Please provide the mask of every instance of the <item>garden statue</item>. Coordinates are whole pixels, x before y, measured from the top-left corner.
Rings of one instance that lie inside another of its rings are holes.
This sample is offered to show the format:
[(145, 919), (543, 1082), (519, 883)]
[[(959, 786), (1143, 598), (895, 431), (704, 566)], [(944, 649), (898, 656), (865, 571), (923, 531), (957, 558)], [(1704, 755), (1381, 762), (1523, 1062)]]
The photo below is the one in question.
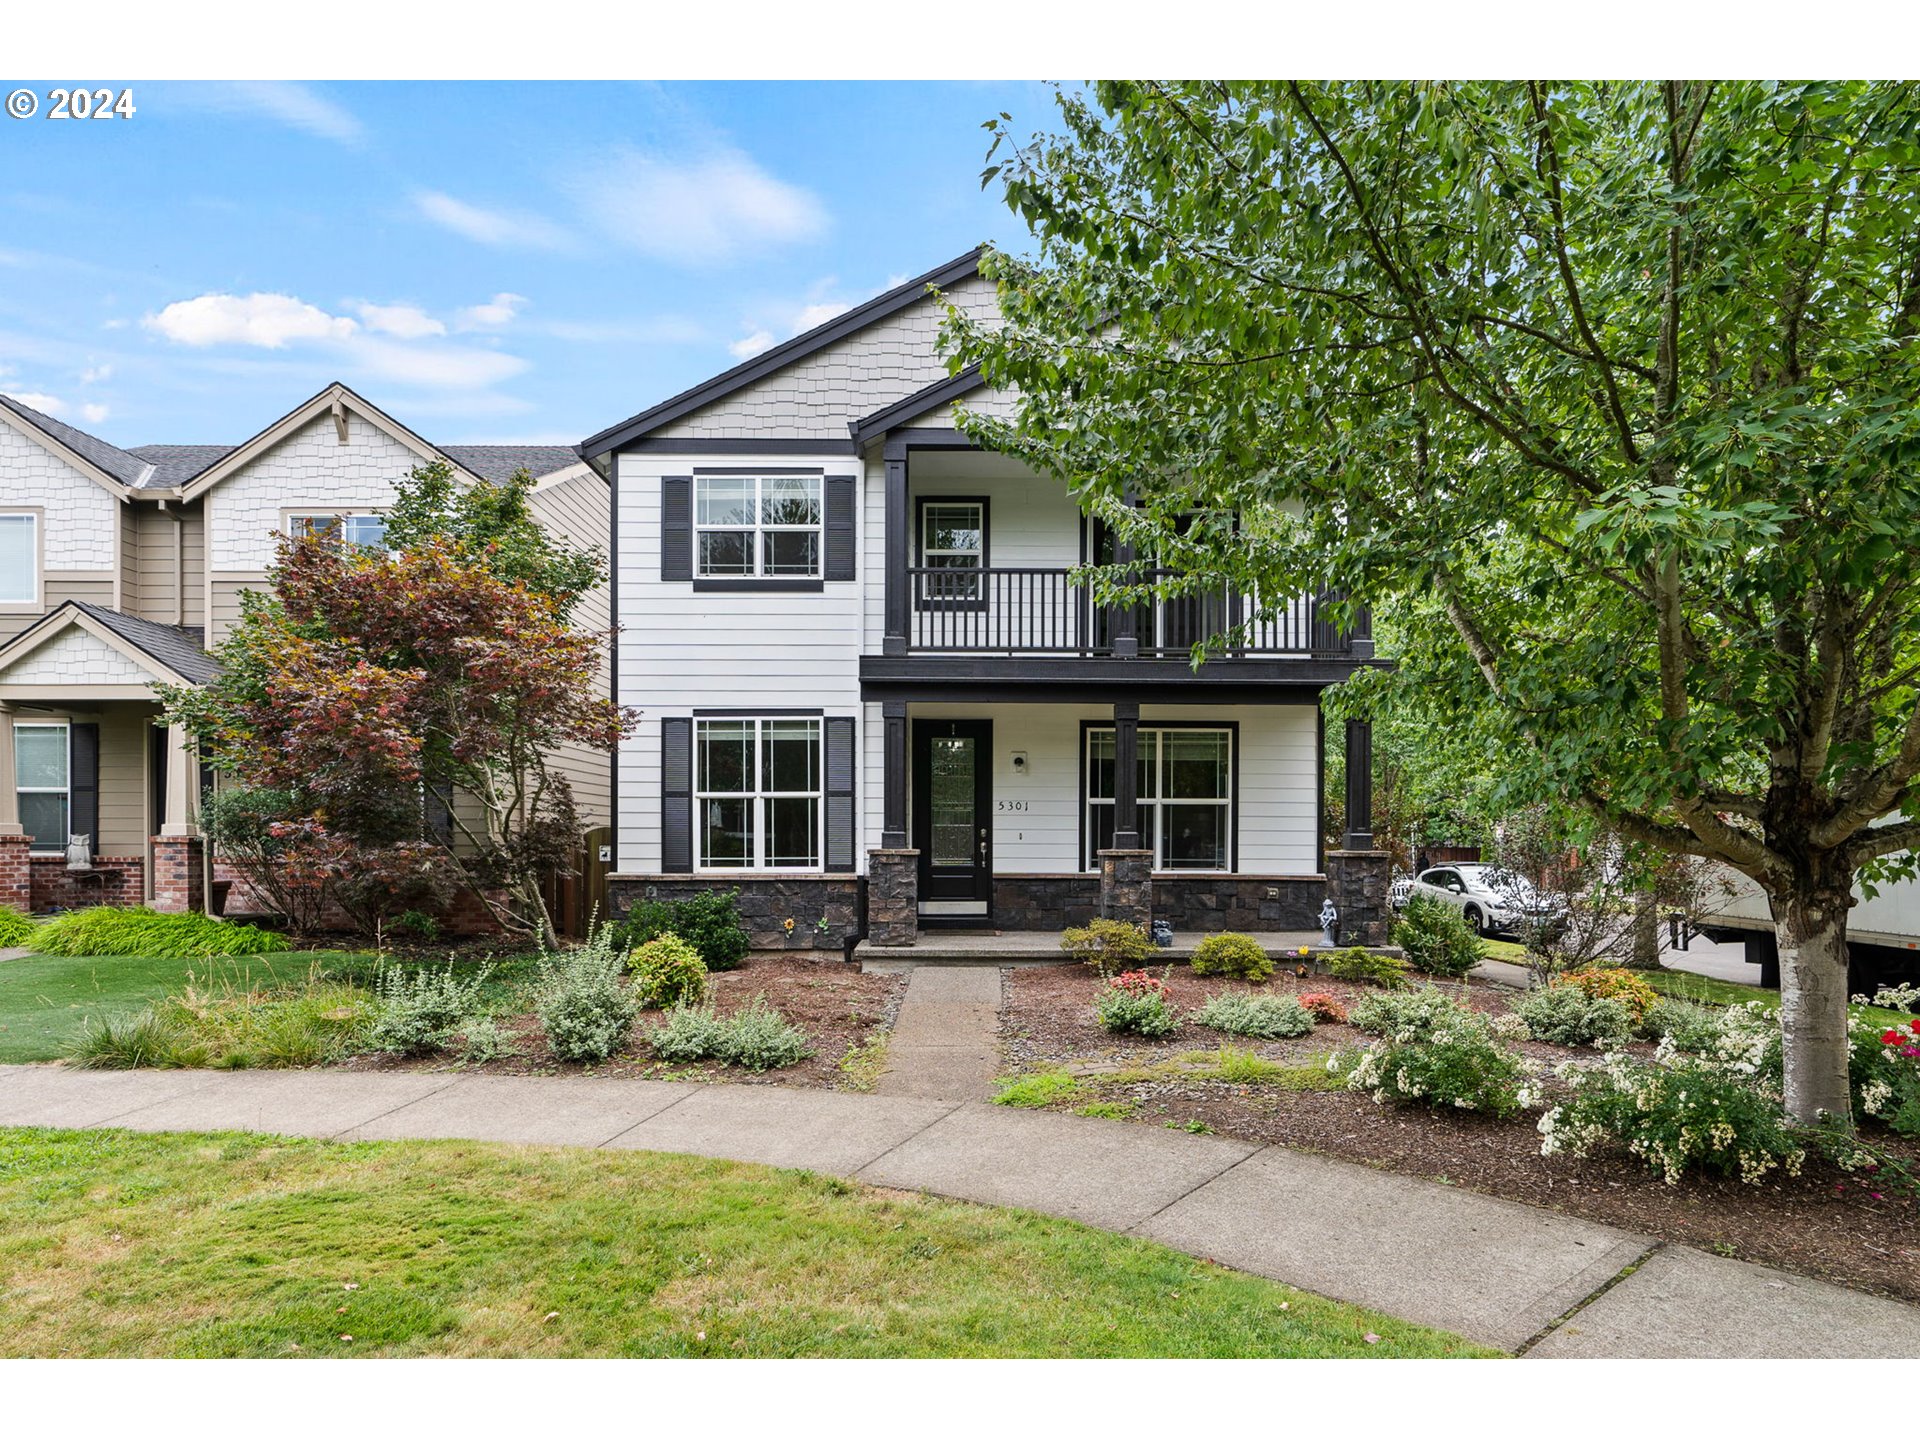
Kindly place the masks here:
[(1322, 944), (1329, 948), (1335, 947), (1337, 943), (1335, 931), (1339, 918), (1339, 912), (1329, 897), (1324, 900), (1320, 911), (1319, 918), (1322, 929)]
[(1151, 937), (1154, 945), (1158, 948), (1170, 948), (1173, 942), (1173, 927), (1171, 921), (1157, 918), (1151, 921)]

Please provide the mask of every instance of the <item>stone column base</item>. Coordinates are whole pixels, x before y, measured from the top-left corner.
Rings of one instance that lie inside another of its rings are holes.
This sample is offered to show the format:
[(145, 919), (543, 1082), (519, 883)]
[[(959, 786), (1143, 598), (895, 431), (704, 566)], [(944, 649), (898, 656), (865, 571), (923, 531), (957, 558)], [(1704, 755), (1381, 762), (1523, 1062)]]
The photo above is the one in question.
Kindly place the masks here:
[(914, 944), (918, 936), (918, 874), (920, 851), (909, 849), (877, 849), (869, 852), (867, 916), (867, 939), (871, 945), (886, 947), (906, 947)]
[(30, 838), (24, 834), (0, 834), (0, 905), (8, 906), (23, 913), (31, 912), (31, 890)]
[(204, 842), (200, 836), (160, 836), (153, 838), (152, 848), (154, 872), (152, 908), (157, 911), (172, 913), (201, 910), (203, 886)]
[(1100, 874), (1100, 915), (1105, 918), (1138, 925), (1150, 930), (1152, 917), (1152, 883), (1151, 874), (1152, 852), (1145, 850), (1104, 850), (1097, 852)]
[(1383, 946), (1389, 944), (1392, 920), (1389, 902), (1391, 857), (1387, 852), (1374, 850), (1359, 851), (1341, 850), (1326, 853), (1327, 893), (1339, 913), (1336, 933), (1342, 945)]

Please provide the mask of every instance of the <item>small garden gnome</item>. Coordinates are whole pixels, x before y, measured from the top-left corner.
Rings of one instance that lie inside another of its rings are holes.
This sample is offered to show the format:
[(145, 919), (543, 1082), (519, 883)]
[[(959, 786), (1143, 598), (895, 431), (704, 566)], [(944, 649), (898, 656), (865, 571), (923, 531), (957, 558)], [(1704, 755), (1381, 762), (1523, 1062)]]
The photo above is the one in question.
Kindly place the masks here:
[(1323, 901), (1319, 916), (1322, 932), (1321, 944), (1331, 949), (1337, 945), (1335, 931), (1339, 918), (1339, 912), (1329, 897)]

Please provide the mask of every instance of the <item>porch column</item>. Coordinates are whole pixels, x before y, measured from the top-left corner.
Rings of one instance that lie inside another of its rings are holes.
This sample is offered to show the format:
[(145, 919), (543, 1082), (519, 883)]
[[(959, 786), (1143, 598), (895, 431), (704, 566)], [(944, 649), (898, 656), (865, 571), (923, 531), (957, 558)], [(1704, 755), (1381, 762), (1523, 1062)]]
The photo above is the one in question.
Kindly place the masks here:
[(884, 632), (882, 654), (889, 656), (905, 656), (908, 652), (911, 607), (910, 598), (911, 578), (908, 573), (912, 551), (907, 479), (907, 462), (904, 452), (897, 457), (889, 453), (885, 460), (884, 514), (885, 518)]
[(0, 904), (25, 913), (32, 909), (31, 892), (30, 842), (19, 820), (13, 729), (13, 711), (9, 705), (0, 702)]
[(907, 706), (906, 701), (882, 701), (883, 747), (883, 806), (882, 847), (891, 850), (905, 849), (909, 843), (907, 809)]
[[(1112, 612), (1110, 623), (1112, 650), (1115, 658), (1136, 658), (1139, 652), (1138, 631), (1139, 609), (1131, 603), (1119, 607)], [(1131, 582), (1135, 551), (1130, 542), (1117, 538), (1114, 547), (1114, 564)]]
[[(881, 702), (883, 751), (882, 797), (883, 801), (881, 848), (869, 852), (866, 899), (867, 941), (880, 947), (907, 947), (916, 943), (918, 932), (918, 904), (919, 852), (909, 846), (907, 796), (907, 702), (890, 700)], [(888, 579), (889, 615), (895, 590), (894, 574), (890, 562)]]
[(1350, 851), (1372, 850), (1374, 843), (1372, 828), (1372, 771), (1371, 726), (1369, 721), (1349, 718), (1345, 723), (1345, 782), (1346, 828), (1343, 847)]
[(196, 822), (199, 770), (196, 753), (183, 726), (168, 726), (164, 816), (159, 835), (153, 839), (152, 909), (163, 912), (181, 912), (201, 909), (203, 901), (205, 854)]
[(1151, 853), (1141, 848), (1138, 814), (1137, 775), (1139, 705), (1133, 702), (1116, 702), (1113, 707), (1115, 724), (1114, 835), (1111, 848), (1097, 853), (1100, 873), (1100, 913), (1104, 917), (1150, 928), (1152, 916)]
[(1389, 904), (1391, 856), (1376, 848), (1371, 827), (1372, 787), (1371, 724), (1364, 720), (1348, 719), (1345, 734), (1347, 823), (1341, 848), (1326, 854), (1328, 896), (1338, 912), (1337, 939), (1344, 945), (1382, 946), (1388, 943), (1393, 923)]

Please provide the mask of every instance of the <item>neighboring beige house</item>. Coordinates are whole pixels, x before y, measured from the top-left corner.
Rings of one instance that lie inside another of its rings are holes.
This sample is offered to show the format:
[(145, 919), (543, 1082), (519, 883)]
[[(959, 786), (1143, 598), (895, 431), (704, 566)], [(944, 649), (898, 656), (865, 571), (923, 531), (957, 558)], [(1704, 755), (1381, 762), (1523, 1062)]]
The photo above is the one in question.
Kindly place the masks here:
[[(236, 621), (243, 591), (263, 586), (279, 533), (336, 526), (347, 540), (378, 544), (396, 483), (421, 463), (445, 460), (467, 479), (503, 480), (523, 466), (537, 477), (533, 505), (549, 531), (581, 547), (609, 548), (608, 482), (564, 446), (434, 446), (344, 386), (335, 383), (239, 445), (148, 445), (124, 450), (0, 395), (0, 902), (33, 909), (93, 903), (151, 903), (161, 909), (199, 908), (208, 882), (196, 820), (202, 768), (177, 731), (158, 728), (154, 683), (201, 684), (216, 673), (212, 651)], [(589, 825), (610, 819), (610, 767), (606, 756), (584, 750), (562, 758)], [(579, 607), (582, 626), (604, 630), (610, 622), (607, 594), (598, 590)], [(70, 869), (69, 841), (87, 837), (85, 862)]]

